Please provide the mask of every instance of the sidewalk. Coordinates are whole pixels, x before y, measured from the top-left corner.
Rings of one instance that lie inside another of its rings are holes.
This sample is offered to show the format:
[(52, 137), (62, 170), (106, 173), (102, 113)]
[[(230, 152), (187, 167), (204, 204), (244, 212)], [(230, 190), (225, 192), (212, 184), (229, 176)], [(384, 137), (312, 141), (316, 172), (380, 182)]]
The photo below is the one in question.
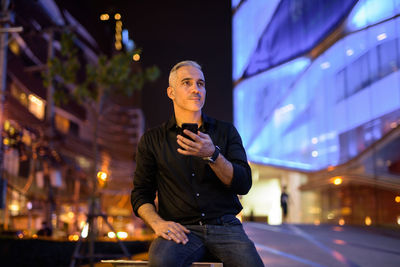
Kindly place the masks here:
[(344, 266), (359, 267), (379, 266), (390, 267), (400, 266), (400, 228), (396, 229), (391, 229), (367, 227), (324, 225), (317, 226), (311, 225), (293, 225), (289, 224), (277, 226), (272, 226), (265, 224), (248, 222), (244, 224), (245, 229), (249, 236), (255, 243), (265, 265), (270, 267), (293, 266), (340, 267)]

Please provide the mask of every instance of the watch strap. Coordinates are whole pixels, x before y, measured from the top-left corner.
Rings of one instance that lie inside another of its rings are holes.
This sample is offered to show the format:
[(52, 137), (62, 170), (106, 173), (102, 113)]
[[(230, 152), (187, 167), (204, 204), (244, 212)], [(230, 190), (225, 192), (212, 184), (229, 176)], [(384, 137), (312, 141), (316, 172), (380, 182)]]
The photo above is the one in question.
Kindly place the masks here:
[(214, 163), (217, 159), (220, 153), (220, 148), (217, 146), (215, 146), (215, 148), (214, 152), (211, 157), (209, 157), (203, 158), (206, 160), (211, 163)]

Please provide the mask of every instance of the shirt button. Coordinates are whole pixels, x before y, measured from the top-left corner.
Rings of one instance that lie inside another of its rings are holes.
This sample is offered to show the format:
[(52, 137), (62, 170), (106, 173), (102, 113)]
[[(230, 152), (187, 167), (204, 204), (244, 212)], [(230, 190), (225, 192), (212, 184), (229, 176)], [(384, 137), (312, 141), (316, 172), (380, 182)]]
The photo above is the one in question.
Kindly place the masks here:
[(196, 193), (196, 195), (198, 198), (200, 194), (198, 193)]
[(192, 176), (195, 176), (195, 173), (192, 173)]
[(202, 213), (201, 216), (204, 217), (205, 215), (206, 214)]

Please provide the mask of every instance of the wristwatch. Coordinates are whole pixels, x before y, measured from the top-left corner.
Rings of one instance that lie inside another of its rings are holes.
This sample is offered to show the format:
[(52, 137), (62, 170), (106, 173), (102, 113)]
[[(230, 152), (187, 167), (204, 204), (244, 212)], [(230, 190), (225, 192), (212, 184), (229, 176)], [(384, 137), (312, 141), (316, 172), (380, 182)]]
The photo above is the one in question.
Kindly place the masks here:
[(220, 148), (217, 146), (215, 146), (215, 150), (211, 157), (207, 157), (203, 158), (205, 160), (209, 162), (210, 163), (214, 163), (218, 157), (220, 153)]

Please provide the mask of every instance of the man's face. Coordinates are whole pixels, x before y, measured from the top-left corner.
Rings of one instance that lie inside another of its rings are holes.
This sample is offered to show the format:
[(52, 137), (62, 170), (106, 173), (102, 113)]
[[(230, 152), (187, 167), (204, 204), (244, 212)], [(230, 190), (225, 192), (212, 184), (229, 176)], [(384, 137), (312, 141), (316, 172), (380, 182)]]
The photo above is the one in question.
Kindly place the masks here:
[(202, 71), (192, 66), (184, 66), (179, 68), (176, 72), (176, 77), (172, 84), (168, 88), (168, 96), (173, 100), (175, 112), (188, 111), (196, 112), (201, 110), (204, 104), (206, 92), (205, 87), (205, 80)]

